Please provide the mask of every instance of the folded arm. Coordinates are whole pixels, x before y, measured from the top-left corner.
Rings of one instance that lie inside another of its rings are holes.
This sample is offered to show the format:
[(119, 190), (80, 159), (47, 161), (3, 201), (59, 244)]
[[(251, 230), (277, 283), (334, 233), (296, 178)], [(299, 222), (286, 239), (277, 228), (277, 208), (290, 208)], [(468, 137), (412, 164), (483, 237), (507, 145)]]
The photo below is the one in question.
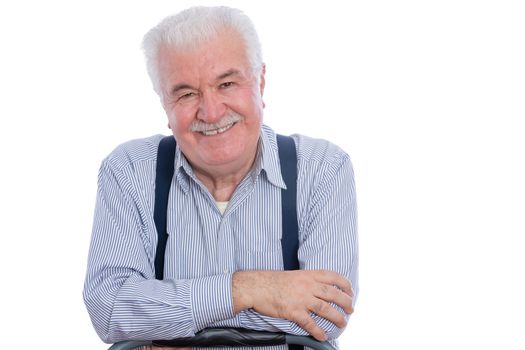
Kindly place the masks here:
[(239, 313), (243, 327), (258, 330), (280, 331), (301, 335), (310, 334), (319, 340), (334, 339), (341, 334), (353, 309), (358, 291), (357, 271), (358, 263), (356, 206), (353, 171), (349, 157), (345, 155), (329, 169), (325, 169), (322, 179), (317, 185), (304, 209), (300, 225), (304, 233), (304, 240), (300, 242), (299, 259), (302, 270), (281, 272), (269, 271), (249, 271), (236, 273), (233, 277), (233, 300), (235, 311)]
[(143, 215), (144, 210), (140, 199), (134, 195), (137, 191), (130, 190), (131, 185), (124, 173), (103, 162), (100, 172), (93, 231), (84, 290), (84, 300), (94, 326), (101, 339), (106, 342), (139, 339), (167, 339), (190, 336), (213, 323), (234, 317), (233, 308), (231, 301), (231, 274), (212, 276), (183, 280), (156, 280), (154, 273), (151, 243), (145, 232), (147, 223)]
[[(233, 275), (233, 297), (234, 309), (237, 314), (244, 310), (252, 309), (259, 314), (291, 321), (318, 340), (323, 341), (328, 339), (326, 332), (314, 319), (311, 314), (312, 313), (329, 321), (339, 328), (343, 328), (347, 325), (344, 313), (348, 314), (353, 312), (352, 300), (353, 292), (349, 281), (337, 273), (323, 270), (297, 271), (252, 271), (238, 272)], [(337, 310), (334, 305), (339, 306), (344, 312)]]

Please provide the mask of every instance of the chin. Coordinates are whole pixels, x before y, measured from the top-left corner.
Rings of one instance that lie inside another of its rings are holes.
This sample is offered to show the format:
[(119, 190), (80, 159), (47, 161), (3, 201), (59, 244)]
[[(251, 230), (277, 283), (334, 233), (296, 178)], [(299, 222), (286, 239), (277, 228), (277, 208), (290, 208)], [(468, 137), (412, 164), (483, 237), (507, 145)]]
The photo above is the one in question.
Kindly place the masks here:
[(242, 157), (242, 152), (230, 152), (226, 153), (220, 152), (214, 152), (212, 153), (207, 155), (206, 159), (206, 163), (210, 165), (216, 166), (225, 165), (234, 162)]

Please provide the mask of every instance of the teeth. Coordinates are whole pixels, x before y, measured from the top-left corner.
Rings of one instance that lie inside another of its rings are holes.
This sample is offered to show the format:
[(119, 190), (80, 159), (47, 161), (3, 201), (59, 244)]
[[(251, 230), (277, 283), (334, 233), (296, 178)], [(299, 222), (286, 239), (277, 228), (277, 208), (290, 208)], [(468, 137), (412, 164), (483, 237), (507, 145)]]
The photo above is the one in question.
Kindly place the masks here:
[(219, 132), (216, 130), (212, 130), (208, 131), (203, 131), (202, 134), (206, 136), (209, 136), (217, 134)]
[(235, 123), (231, 123), (231, 124), (225, 126), (221, 128), (213, 130), (203, 131), (202, 134), (206, 136), (210, 136), (222, 133), (226, 131), (232, 127)]

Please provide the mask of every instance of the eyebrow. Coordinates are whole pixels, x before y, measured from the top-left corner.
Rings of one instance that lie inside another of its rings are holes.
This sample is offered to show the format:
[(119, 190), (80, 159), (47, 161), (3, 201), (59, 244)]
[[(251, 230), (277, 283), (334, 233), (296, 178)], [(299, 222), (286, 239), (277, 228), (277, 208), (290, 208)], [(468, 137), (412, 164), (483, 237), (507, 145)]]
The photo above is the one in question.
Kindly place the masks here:
[(231, 76), (236, 76), (241, 74), (239, 70), (235, 69), (232, 68), (223, 73), (218, 76), (216, 80), (221, 80), (227, 78)]

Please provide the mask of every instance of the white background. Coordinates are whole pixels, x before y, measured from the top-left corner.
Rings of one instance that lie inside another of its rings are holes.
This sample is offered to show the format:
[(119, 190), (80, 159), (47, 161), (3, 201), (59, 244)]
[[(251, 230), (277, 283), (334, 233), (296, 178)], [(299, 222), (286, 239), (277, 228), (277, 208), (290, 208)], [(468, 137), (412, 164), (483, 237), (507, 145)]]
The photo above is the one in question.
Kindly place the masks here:
[[(324, 1), (312, 2), (224, 1), (220, 3), (243, 9), (253, 19), (260, 34), (267, 66), (266, 123), (285, 134), (297, 132), (332, 140), (350, 153), (355, 166), (360, 220), (361, 292), (355, 313), (341, 341), (343, 349), (525, 349), (525, 311), (525, 164), (525, 12), (521, 1), (465, 1)], [(31, 348), (30, 343), (53, 349), (105, 349), (91, 326), (81, 295), (89, 242), (99, 163), (116, 145), (129, 139), (167, 132), (166, 119), (146, 75), (140, 45), (143, 34), (165, 16), (194, 4), (219, 4), (214, 1), (5, 1), (0, 4), (0, 43), (1, 261), (2, 273), (0, 308), (3, 348)]]

